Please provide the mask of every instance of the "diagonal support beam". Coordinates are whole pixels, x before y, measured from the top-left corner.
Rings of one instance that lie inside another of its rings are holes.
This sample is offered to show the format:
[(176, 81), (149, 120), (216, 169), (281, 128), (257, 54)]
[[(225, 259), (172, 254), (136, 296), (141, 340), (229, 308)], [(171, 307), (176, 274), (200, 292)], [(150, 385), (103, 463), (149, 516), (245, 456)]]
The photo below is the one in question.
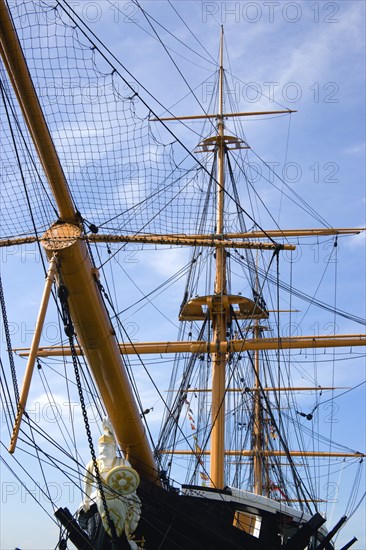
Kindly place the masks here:
[(49, 269), (47, 275), (40, 308), (33, 337), (27, 364), (25, 372), (23, 384), (19, 400), (17, 412), (9, 448), (9, 453), (14, 453), (19, 433), (22, 418), (25, 411), (27, 401), (36, 358), (38, 353), (39, 345), (50, 296), (52, 286), (56, 276), (56, 257), (54, 256), (50, 259)]

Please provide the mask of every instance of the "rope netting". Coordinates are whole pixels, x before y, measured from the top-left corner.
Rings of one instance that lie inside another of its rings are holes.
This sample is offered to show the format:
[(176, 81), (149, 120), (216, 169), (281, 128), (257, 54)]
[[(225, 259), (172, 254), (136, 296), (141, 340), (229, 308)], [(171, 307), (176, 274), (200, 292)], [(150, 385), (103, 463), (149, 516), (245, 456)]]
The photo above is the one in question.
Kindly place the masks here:
[[(195, 184), (197, 172), (186, 152), (175, 153), (175, 139), (170, 135), (165, 144), (157, 137), (156, 122), (150, 122), (151, 113), (113, 67), (105, 59), (57, 3), (30, 0), (12, 5), (12, 16), (40, 102), (77, 209), (84, 218), (107, 232), (194, 233), (200, 205), (205, 198), (205, 191)], [(1, 72), (3, 98), (6, 108), (2, 108), (3, 146), (3, 183), (1, 187), (1, 238), (27, 234), (42, 233), (58, 216), (43, 172), (3, 66)], [(31, 209), (34, 222), (30, 217), (28, 204)]]

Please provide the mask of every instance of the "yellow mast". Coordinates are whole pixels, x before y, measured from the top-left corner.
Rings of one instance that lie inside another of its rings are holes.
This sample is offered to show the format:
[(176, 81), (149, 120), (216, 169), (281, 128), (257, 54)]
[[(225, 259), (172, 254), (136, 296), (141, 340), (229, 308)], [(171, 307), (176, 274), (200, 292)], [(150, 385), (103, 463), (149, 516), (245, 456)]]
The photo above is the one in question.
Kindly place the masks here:
[[(263, 476), (262, 457), (260, 454), (263, 449), (263, 427), (262, 416), (263, 412), (261, 404), (260, 379), (261, 375), (260, 368), (260, 355), (261, 351), (258, 349), (254, 351), (254, 382), (253, 384), (255, 393), (253, 397), (254, 401), (253, 412), (252, 444), (253, 450), (253, 491), (255, 494), (262, 495), (263, 491)], [(254, 323), (253, 336), (255, 339), (259, 339), (261, 335), (261, 330), (258, 319)], [(256, 272), (256, 278), (255, 282), (257, 295), (259, 296), (259, 285), (257, 271)], [(256, 268), (258, 268), (258, 256), (257, 254), (256, 263)]]
[[(214, 488), (224, 488), (224, 449), (225, 421), (225, 385), (226, 355), (220, 350), (220, 342), (225, 341), (226, 329), (226, 311), (223, 305), (222, 296), (227, 293), (226, 268), (226, 250), (221, 247), (216, 247), (216, 275), (214, 289), (214, 294), (222, 298), (217, 301), (218, 307), (211, 311), (212, 321), (213, 342), (218, 348), (212, 355), (212, 420), (211, 443), (210, 478)], [(218, 151), (217, 198), (216, 232), (220, 237), (224, 231), (224, 209), (225, 187), (225, 154), (223, 110), (223, 27), (221, 31), (220, 48), (219, 91), (219, 107), (217, 121), (217, 145)]]
[[(4, 0), (0, 0), (0, 51), (25, 119), (56, 201), (60, 219), (47, 232), (44, 247), (49, 258), (55, 256), (58, 268), (58, 281), (67, 287), (69, 298), (69, 308), (78, 338), (88, 362), (115, 430), (117, 439), (131, 462), (143, 478), (156, 482), (158, 478), (154, 459), (136, 403), (110, 320), (102, 299), (98, 285), (98, 274), (92, 264), (85, 241), (79, 239), (83, 234), (78, 218), (56, 150), (48, 129), (19, 41)], [(66, 241), (60, 238), (60, 232), (67, 235)], [(14, 437), (10, 448), (14, 451)]]
[[(262, 449), (263, 444), (262, 419), (262, 413), (260, 387), (260, 350), (254, 350), (254, 390), (253, 425), (252, 433), (253, 441), (253, 492), (256, 494), (261, 495), (263, 490), (263, 482), (262, 459), (260, 452)], [(260, 333), (259, 322), (255, 320), (254, 333), (254, 337), (259, 338)]]

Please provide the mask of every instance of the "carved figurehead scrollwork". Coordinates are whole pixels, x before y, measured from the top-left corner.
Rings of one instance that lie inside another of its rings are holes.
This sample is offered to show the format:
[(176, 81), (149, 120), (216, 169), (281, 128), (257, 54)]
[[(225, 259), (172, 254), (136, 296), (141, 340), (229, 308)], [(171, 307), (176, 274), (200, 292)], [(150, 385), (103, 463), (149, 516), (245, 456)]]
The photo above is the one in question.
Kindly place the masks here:
[[(136, 493), (140, 480), (138, 472), (132, 468), (128, 460), (121, 456), (117, 456), (117, 444), (111, 422), (107, 419), (103, 419), (103, 434), (98, 441), (98, 451), (97, 462), (100, 476), (103, 486), (103, 491), (108, 512), (106, 511), (101, 492), (98, 487), (94, 465), (92, 460), (87, 464), (84, 480), (84, 497), (80, 517), (84, 518), (84, 526), (88, 526), (87, 529), (92, 540), (102, 540), (103, 536), (100, 531), (103, 530), (112, 538), (110, 521), (112, 521), (118, 538), (125, 536), (130, 546), (134, 550), (141, 548), (133, 539), (133, 535), (137, 527), (141, 514), (141, 502)], [(95, 507), (100, 518), (92, 518)], [(88, 517), (90, 521), (85, 521)]]

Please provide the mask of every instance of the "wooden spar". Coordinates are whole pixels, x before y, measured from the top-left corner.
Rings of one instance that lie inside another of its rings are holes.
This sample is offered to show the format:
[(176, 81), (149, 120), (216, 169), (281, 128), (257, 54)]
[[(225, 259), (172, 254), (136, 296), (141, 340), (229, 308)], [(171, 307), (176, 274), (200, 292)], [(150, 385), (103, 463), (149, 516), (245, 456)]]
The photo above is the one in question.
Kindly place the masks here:
[[(221, 299), (210, 313), (212, 320), (213, 349), (212, 358), (212, 395), (211, 430), (210, 478), (212, 485), (216, 488), (222, 489), (224, 485), (225, 415), (225, 392), (226, 354), (221, 351), (219, 344), (225, 339), (227, 320), (227, 314)], [(217, 194), (216, 217), (216, 230), (218, 234), (222, 234), (224, 230), (225, 170), (225, 146), (222, 138), (224, 134), (223, 107), (223, 28), (221, 29), (220, 50), (219, 91), (219, 113), (217, 119), (217, 145), (218, 149), (217, 154)], [(226, 251), (222, 247), (216, 246), (216, 270), (214, 290), (214, 294), (222, 297), (227, 291), (226, 268)]]
[(280, 237), (296, 237), (319, 236), (326, 236), (348, 234), (358, 234), (366, 230), (366, 228), (311, 228), (309, 229), (293, 229), (279, 230), (257, 231), (242, 233), (230, 233), (224, 234), (224, 238), (230, 239), (231, 238), (256, 238), (269, 237), (273, 238)]
[(178, 245), (176, 246), (196, 246), (222, 248), (269, 249), (267, 250), (273, 250), (279, 247), (284, 250), (295, 250), (296, 246), (288, 244), (281, 244), (247, 240), (245, 241), (222, 239), (214, 236), (209, 239), (202, 239), (198, 238), (192, 239), (188, 237), (160, 236), (156, 235), (146, 236), (142, 235), (118, 236), (90, 235), (87, 239), (91, 242), (129, 242), (147, 244)]
[[(284, 250), (295, 250), (297, 246), (286, 244), (282, 244), (254, 241), (246, 241), (224, 240), (215, 238), (207, 239), (193, 239), (182, 237), (158, 236), (130, 235), (132, 236), (94, 235), (80, 235), (79, 240), (86, 240), (90, 242), (99, 243), (103, 242), (108, 243), (118, 242), (159, 245), (191, 246), (225, 248), (252, 249), (259, 249), (274, 250), (277, 248)], [(35, 237), (26, 237), (15, 239), (8, 239), (0, 242), (0, 247), (4, 247), (16, 245), (26, 244), (39, 241), (45, 243), (45, 238), (39, 239)], [(61, 236), (62, 240), (64, 241), (68, 238)]]
[[(231, 239), (271, 238), (284, 237), (330, 236), (333, 235), (351, 235), (358, 234), (366, 230), (366, 228), (331, 228), (327, 229), (319, 228), (301, 230), (299, 229), (281, 230), (255, 231), (243, 233), (224, 233), (218, 240), (218, 235), (210, 234), (185, 235), (159, 234), (120, 235), (112, 234), (93, 234), (80, 236), (81, 239), (86, 239), (90, 242), (100, 243), (104, 242), (108, 243), (119, 242), (133, 242), (145, 244), (162, 244), (200, 246), (218, 246), (244, 248), (249, 248), (251, 243), (244, 242), (239, 241), (235, 242)], [(27, 236), (15, 238), (0, 240), (0, 247), (6, 247), (36, 242), (39, 240), (36, 236)], [(271, 243), (260, 243), (263, 248), (275, 246)], [(207, 244), (203, 241), (209, 241)]]
[(32, 377), (42, 331), (43, 327), (52, 286), (55, 280), (56, 270), (56, 258), (53, 256), (50, 261), (49, 268), (47, 274), (46, 281), (36, 324), (26, 368), (21, 392), (17, 406), (17, 413), (9, 447), (9, 452), (14, 453), (19, 433), (22, 418), (25, 411), (27, 401)]
[[(364, 453), (358, 452), (331, 452), (309, 451), (289, 451), (287, 454), (285, 451), (275, 450), (260, 450), (260, 455), (264, 457), (269, 457), (273, 456), (278, 457), (285, 457), (289, 455), (295, 457), (319, 457), (350, 458), (362, 458), (366, 456)], [(250, 450), (225, 450), (225, 456), (232, 456), (253, 457), (256, 452), (252, 449)], [(195, 455), (196, 453), (191, 450), (174, 450), (167, 449), (159, 451), (159, 454), (164, 454), (186, 456)], [(201, 451), (199, 455), (210, 456), (210, 451)]]
[[(97, 273), (92, 264), (85, 242), (79, 238), (83, 233), (78, 224), (78, 217), (51, 137), (32, 82), (20, 44), (5, 4), (4, 0), (0, 0), (0, 28), (1, 52), (25, 119), (56, 201), (61, 222), (73, 222), (60, 225), (56, 224), (48, 230), (44, 246), (49, 257), (56, 253), (59, 263), (59, 282), (66, 286), (69, 294), (68, 301), (71, 315), (83, 352), (87, 359), (109, 416), (114, 427), (117, 439), (134, 467), (138, 470), (141, 477), (157, 483), (158, 476), (154, 459), (119, 350), (108, 314), (101, 297), (97, 281)], [(69, 233), (67, 242), (60, 239), (59, 230), (64, 233), (66, 225)]]
[[(256, 116), (278, 114), (290, 114), (298, 111), (288, 109), (286, 110), (267, 111), (249, 112), (225, 113), (219, 115), (223, 118), (237, 117), (246, 116)], [(168, 121), (189, 120), (193, 120), (214, 118), (216, 119), (218, 118), (218, 114), (206, 114), (202, 115), (193, 115), (173, 117), (159, 118), (155, 118), (149, 120), (153, 121)]]
[[(366, 346), (366, 334), (355, 334), (345, 335), (334, 335), (290, 337), (277, 339), (275, 338), (268, 338), (221, 341), (220, 346), (221, 352), (226, 353), (240, 352), (258, 350), (299, 349), (347, 347), (353, 347)], [(121, 353), (130, 355), (184, 353), (202, 354), (207, 353), (213, 353), (217, 348), (217, 343), (200, 341), (196, 342), (188, 341), (168, 341), (166, 342), (154, 342), (120, 343), (119, 346)], [(53, 347), (40, 347), (38, 354), (41, 357), (54, 356), (69, 356), (71, 351), (61, 346), (55, 346)], [(14, 348), (14, 352), (21, 356), (28, 356), (29, 352), (29, 348)], [(81, 350), (77, 350), (77, 354), (82, 354)]]
[[(349, 386), (336, 387), (332, 386), (316, 386), (298, 387), (258, 387), (246, 388), (242, 387), (234, 388), (226, 388), (226, 393), (235, 392), (235, 393), (252, 392), (271, 392), (273, 391), (280, 392), (287, 391), (285, 392), (308, 391), (326, 391), (344, 389), (351, 389), (351, 387)], [(203, 389), (203, 388), (186, 388), (178, 390), (187, 393), (202, 393), (211, 392), (210, 388)], [(168, 390), (168, 392), (176, 392), (177, 390)]]

